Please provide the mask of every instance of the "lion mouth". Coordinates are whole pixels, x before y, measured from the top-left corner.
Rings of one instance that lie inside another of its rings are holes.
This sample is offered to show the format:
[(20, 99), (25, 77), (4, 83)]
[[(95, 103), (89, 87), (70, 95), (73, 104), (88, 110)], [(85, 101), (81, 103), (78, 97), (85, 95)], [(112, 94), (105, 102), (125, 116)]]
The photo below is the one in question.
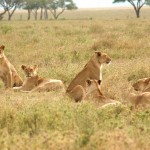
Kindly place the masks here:
[(25, 76), (27, 77), (31, 77), (31, 75), (29, 74), (27, 75)]
[(108, 64), (112, 61), (106, 61), (106, 64)]
[(133, 85), (134, 90), (137, 91), (138, 91), (138, 88), (135, 88)]

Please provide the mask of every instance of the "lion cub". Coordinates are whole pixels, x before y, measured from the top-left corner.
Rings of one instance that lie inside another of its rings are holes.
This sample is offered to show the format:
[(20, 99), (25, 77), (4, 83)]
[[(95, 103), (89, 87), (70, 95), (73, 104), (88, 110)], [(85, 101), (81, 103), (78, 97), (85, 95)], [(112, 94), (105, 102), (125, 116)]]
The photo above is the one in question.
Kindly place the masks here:
[(76, 76), (71, 82), (69, 86), (68, 87), (66, 92), (69, 93), (71, 91), (76, 90), (76, 86), (80, 86), (79, 85), (83, 87), (86, 87), (86, 82), (88, 79), (93, 80), (102, 80), (102, 64), (109, 64), (111, 62), (111, 58), (105, 53), (103, 53), (96, 51), (95, 53), (89, 61), (84, 67)]
[(134, 89), (134, 90), (139, 91), (146, 92), (150, 92), (150, 78), (142, 78), (144, 79), (139, 79), (137, 82), (132, 85)]
[(25, 91), (36, 92), (42, 92), (47, 91), (45, 92), (52, 91), (56, 91), (62, 89), (64, 90), (64, 85), (62, 81), (61, 80), (49, 79), (42, 78), (37, 75), (38, 67), (37, 65), (32, 66), (28, 66), (22, 65), (21, 67), (23, 70), (26, 76), (26, 78), (22, 86), (17, 88), (17, 87), (12, 89), (17, 90)]
[(1, 45), (3, 46), (0, 46), (0, 77), (5, 85), (5, 88), (11, 88), (16, 86), (20, 86), (24, 83), (23, 82), (21, 78), (18, 74), (15, 68), (14, 67), (9, 61), (6, 57), (4, 53), (5, 46)]

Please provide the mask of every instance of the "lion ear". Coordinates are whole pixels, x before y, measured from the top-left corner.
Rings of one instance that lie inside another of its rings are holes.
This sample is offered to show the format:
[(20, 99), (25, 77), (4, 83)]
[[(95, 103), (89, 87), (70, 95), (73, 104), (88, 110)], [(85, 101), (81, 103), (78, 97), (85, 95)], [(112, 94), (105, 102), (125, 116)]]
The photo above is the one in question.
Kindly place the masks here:
[(150, 80), (150, 78), (147, 78), (145, 81), (145, 83), (149, 84)]
[(101, 84), (101, 80), (98, 80), (98, 84), (100, 85)]
[(26, 67), (27, 66), (23, 65), (20, 67), (24, 70)]
[(96, 56), (101, 56), (101, 52), (97, 51), (94, 52), (98, 55)]
[(1, 46), (0, 47), (3, 51), (5, 48), (5, 46), (3, 45)]
[(90, 85), (91, 85), (91, 80), (87, 79), (89, 80), (86, 80), (87, 84)]

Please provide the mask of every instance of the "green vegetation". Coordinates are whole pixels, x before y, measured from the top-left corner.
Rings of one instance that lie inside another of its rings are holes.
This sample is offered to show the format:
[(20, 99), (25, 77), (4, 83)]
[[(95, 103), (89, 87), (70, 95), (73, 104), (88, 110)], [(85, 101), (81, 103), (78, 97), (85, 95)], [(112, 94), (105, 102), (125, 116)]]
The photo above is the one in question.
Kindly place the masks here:
[[(97, 108), (92, 101), (84, 101), (80, 103), (75, 103), (66, 94), (53, 92), (45, 93), (24, 93), (9, 91), (5, 91), (2, 83), (0, 83), (0, 150), (8, 149), (13, 150), (25, 150), (29, 149), (34, 150), (47, 150), (51, 149), (56, 150), (81, 150), (94, 150), (98, 149), (109, 150), (142, 150), (140, 149), (149, 150), (150, 144), (150, 109), (140, 109), (136, 111), (131, 110), (130, 105), (127, 100), (127, 96), (129, 92), (133, 91), (131, 84), (140, 78), (147, 77), (150, 75), (149, 63), (150, 49), (149, 38), (150, 40), (149, 28), (150, 24), (149, 19), (132, 20), (128, 19), (122, 19), (118, 20), (110, 18), (109, 19), (79, 20), (36, 21), (16, 21), (8, 22), (3, 20), (0, 24), (0, 34), (1, 44), (6, 45), (5, 54), (14, 65), (23, 79), (24, 76), (20, 66), (24, 64), (30, 65), (39, 64), (39, 75), (48, 78), (59, 79), (63, 80), (66, 86), (69, 84), (72, 79), (84, 66), (96, 49), (100, 51), (105, 52), (112, 58), (112, 64), (103, 66), (103, 72), (102, 91), (106, 96), (119, 101), (124, 105), (113, 107), (108, 107), (104, 109)], [(84, 18), (84, 13), (79, 16)], [(114, 9), (114, 14), (118, 11)], [(114, 15), (111, 10), (112, 15)]]

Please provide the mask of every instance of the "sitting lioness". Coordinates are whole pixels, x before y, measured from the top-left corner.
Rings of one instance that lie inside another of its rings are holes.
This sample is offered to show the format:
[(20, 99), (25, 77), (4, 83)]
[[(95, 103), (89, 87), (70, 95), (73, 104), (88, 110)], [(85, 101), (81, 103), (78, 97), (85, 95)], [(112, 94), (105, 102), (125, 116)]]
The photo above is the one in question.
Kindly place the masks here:
[(134, 89), (134, 90), (139, 91), (146, 92), (150, 92), (150, 78), (142, 78), (144, 79), (139, 79), (137, 82), (132, 85)]
[(137, 108), (139, 106), (145, 106), (150, 105), (150, 92), (145, 92), (138, 94), (130, 93), (128, 97), (128, 99), (134, 107), (135, 108)]
[(16, 87), (12, 89), (16, 90), (27, 91), (34, 92), (55, 91), (60, 90), (60, 89), (64, 90), (64, 85), (62, 81), (61, 80), (49, 79), (43, 78), (38, 76), (37, 73), (38, 69), (37, 65), (32, 66), (28, 66), (22, 65), (21, 67), (23, 70), (26, 76), (26, 78), (22, 86), (20, 87)]
[(68, 94), (70, 91), (74, 92), (72, 91), (76, 90), (76, 86), (80, 86), (79, 85), (83, 87), (86, 87), (86, 81), (89, 80), (102, 80), (102, 64), (107, 63), (105, 64), (109, 64), (111, 60), (111, 59), (106, 53), (102, 53), (97, 51), (95, 53), (89, 61), (85, 66), (76, 76), (71, 82), (66, 91)]
[(11, 88), (16, 86), (20, 86), (24, 83), (23, 82), (21, 78), (18, 74), (16, 70), (13, 65), (9, 62), (4, 53), (5, 46), (1, 45), (3, 46), (0, 46), (0, 77), (5, 85), (5, 88)]

